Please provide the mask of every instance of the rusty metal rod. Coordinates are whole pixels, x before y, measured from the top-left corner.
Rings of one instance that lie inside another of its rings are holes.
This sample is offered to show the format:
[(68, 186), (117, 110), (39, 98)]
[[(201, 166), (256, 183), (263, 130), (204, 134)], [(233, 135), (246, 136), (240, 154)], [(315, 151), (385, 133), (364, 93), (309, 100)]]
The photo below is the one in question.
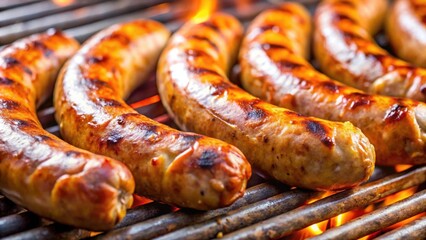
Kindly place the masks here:
[(269, 218), (283, 213), (300, 206), (304, 204), (309, 200), (313, 198), (319, 198), (324, 192), (320, 192), (297, 190), (291, 190), (291, 191), (280, 194), (259, 202), (254, 203), (232, 211), (225, 215), (211, 220), (187, 227), (160, 237), (155, 239), (160, 240), (187, 239), (195, 240), (196, 239), (210, 239), (222, 234), (227, 233)]
[(139, 206), (135, 208), (130, 209), (127, 213), (124, 219), (114, 227), (116, 229), (124, 227), (155, 217), (171, 212), (172, 212), (172, 207), (168, 205), (155, 202), (154, 202)]
[(381, 208), (357, 218), (343, 225), (328, 230), (322, 234), (311, 238), (311, 240), (330, 239), (344, 239), (348, 240), (355, 239), (365, 236), (374, 232), (392, 225), (405, 219), (409, 218), (425, 211), (426, 211), (426, 190), (423, 190), (409, 197), (388, 206)]
[(382, 179), (338, 193), (317, 201), (313, 203), (299, 208), (258, 223), (249, 227), (244, 228), (225, 236), (224, 239), (268, 239), (281, 237), (311, 225), (333, 217), (353, 209), (364, 207), (379, 199), (394, 193), (420, 184), (426, 181), (426, 166), (415, 168), (411, 168), (403, 172), (391, 175)]
[(55, 240), (59, 239), (76, 240), (86, 237), (90, 236), (90, 231), (82, 230), (83, 229), (78, 229), (71, 227), (55, 223), (49, 225), (33, 229), (3, 238), (2, 240)]
[(426, 239), (426, 216), (423, 217), (415, 220), (405, 225), (387, 233), (375, 238), (375, 240), (397, 240), (414, 239)]
[(245, 205), (259, 201), (275, 195), (281, 193), (285, 188), (265, 183), (263, 183), (248, 189), (243, 197), (237, 200), (235, 203), (228, 207), (210, 211), (203, 212), (191, 210), (183, 210), (158, 217), (126, 227), (108, 232), (94, 237), (96, 239), (121, 239), (126, 238), (131, 239), (135, 238), (142, 239), (149, 239), (179, 228), (192, 224), (208, 220), (221, 215), (225, 214), (230, 211), (241, 207)]
[(41, 223), (41, 218), (34, 214), (30, 212), (22, 212), (24, 213), (10, 215), (2, 218), (0, 218), (0, 237), (4, 237), (19, 232), (35, 227), (39, 226)]

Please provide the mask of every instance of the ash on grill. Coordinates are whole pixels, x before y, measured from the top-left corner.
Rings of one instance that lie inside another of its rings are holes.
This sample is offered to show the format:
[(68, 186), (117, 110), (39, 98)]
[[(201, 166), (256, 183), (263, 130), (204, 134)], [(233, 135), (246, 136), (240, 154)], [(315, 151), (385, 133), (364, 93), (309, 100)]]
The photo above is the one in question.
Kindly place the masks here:
[[(377, 168), (369, 182), (353, 189), (340, 192), (315, 192), (290, 188), (274, 182), (267, 182), (258, 176), (254, 176), (243, 198), (226, 208), (204, 212), (174, 208), (170, 206), (140, 198), (122, 221), (114, 230), (104, 233), (95, 233), (58, 224), (41, 218), (16, 205), (4, 197), (0, 195), (0, 236), (9, 239), (80, 239), (84, 238), (117, 239), (129, 238), (148, 239), (152, 238), (165, 239), (204, 239), (222, 237), (228, 239), (266, 239), (284, 236), (289, 239), (302, 239), (310, 237), (314, 239), (367, 239), (410, 238), (421, 239), (426, 238), (426, 166), (407, 168), (399, 165), (395, 168)], [(135, 1), (129, 0), (17, 0), (0, 2), (0, 45), (8, 44), (22, 37), (54, 27), (61, 29), (81, 42), (96, 32), (112, 24), (138, 18), (149, 18), (165, 23), (168, 28), (174, 31), (191, 16), (196, 19), (201, 19), (209, 15), (214, 7), (238, 17), (245, 25), (261, 11), (272, 6), (274, 1), (245, 0), (199, 1), (189, 4), (187, 0), (176, 1), (166, 0)], [(162, 106), (157, 93), (154, 76), (127, 100), (139, 112), (160, 122), (176, 127)], [(53, 117), (54, 110), (50, 100), (37, 112), (44, 127), (53, 133), (59, 135), (59, 129)], [(316, 0), (299, 1), (312, 10), (316, 4)]]

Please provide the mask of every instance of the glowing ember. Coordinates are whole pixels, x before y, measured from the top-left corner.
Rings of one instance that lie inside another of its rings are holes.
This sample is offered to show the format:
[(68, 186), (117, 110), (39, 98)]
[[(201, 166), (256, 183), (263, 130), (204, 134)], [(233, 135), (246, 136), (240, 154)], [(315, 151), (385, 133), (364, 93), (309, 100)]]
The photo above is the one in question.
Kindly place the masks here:
[(215, 0), (208, 1), (206, 0), (198, 0), (196, 4), (198, 5), (197, 10), (195, 14), (191, 17), (191, 21), (195, 23), (199, 23), (204, 21), (207, 20), (210, 15), (216, 10), (217, 6), (217, 1)]
[(137, 206), (143, 205), (149, 203), (153, 201), (149, 199), (135, 194), (133, 194), (134, 201), (132, 207), (133, 208)]
[(75, 2), (73, 1), (75, 0), (52, 0), (53, 3), (59, 6), (64, 7), (62, 6), (67, 6)]
[(396, 164), (395, 169), (397, 172), (401, 172), (413, 166), (411, 165), (397, 165)]
[(133, 108), (139, 108), (150, 105), (156, 103), (160, 101), (160, 99), (159, 95), (155, 95), (151, 97), (150, 97), (134, 103), (133, 103), (129, 105)]

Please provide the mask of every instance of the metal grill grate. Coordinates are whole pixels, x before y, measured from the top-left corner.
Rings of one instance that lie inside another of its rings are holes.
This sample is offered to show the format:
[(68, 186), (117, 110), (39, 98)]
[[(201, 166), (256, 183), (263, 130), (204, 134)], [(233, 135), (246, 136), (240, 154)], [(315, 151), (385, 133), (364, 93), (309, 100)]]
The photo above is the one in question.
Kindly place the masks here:
[[(109, 239), (148, 239), (152, 238), (167, 239), (204, 239), (220, 237), (238, 239), (266, 238), (286, 235), (290, 238), (302, 238), (307, 236), (299, 231), (313, 224), (328, 220), (326, 233), (316, 238), (340, 239), (359, 238), (374, 233), (369, 237), (390, 238), (412, 238), (421, 239), (426, 237), (426, 217), (419, 218), (381, 236), (388, 226), (426, 211), (426, 166), (411, 168), (399, 173), (393, 168), (377, 167), (370, 182), (356, 188), (336, 193), (316, 192), (289, 188), (278, 183), (267, 181), (255, 175), (251, 180), (245, 196), (226, 208), (205, 212), (183, 209), (177, 211), (173, 207), (159, 203), (153, 202), (135, 207), (129, 210), (124, 220), (111, 231), (104, 233), (95, 233), (58, 224), (39, 217), (16, 205), (4, 197), (0, 195), (0, 237), (7, 239), (79, 239), (86, 238)], [(186, 1), (176, 1), (86, 0), (76, 1), (67, 5), (44, 0), (16, 0), (14, 1), (0, 1), (0, 45), (9, 43), (19, 38), (54, 27), (62, 29), (82, 42), (95, 32), (112, 24), (138, 18), (150, 18), (165, 23), (172, 31), (178, 28), (193, 9), (188, 9)], [(160, 122), (176, 127), (162, 106), (155, 85), (155, 76), (151, 76), (150, 80), (134, 92), (128, 101), (137, 111)], [(249, 1), (250, 6), (242, 11), (237, 8), (238, 1), (224, 0), (220, 2), (220, 9), (237, 16), (245, 25), (259, 12), (273, 5), (271, 2), (255, 0)], [(59, 129), (53, 117), (54, 110), (50, 100), (40, 108), (38, 115), (44, 127), (54, 134), (59, 135)], [(330, 219), (348, 211), (364, 209), (372, 205), (373, 211), (339, 227), (333, 227)], [(385, 207), (384, 198), (413, 187), (416, 188), (408, 198)], [(312, 9), (315, 7), (315, 0), (304, 0), (305, 4)]]

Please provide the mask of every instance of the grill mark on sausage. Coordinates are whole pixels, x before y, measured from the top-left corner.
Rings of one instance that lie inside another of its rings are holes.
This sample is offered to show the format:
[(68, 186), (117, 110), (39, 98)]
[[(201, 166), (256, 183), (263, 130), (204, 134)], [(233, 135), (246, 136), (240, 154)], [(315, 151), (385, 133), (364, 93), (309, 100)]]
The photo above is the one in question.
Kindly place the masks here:
[(188, 67), (188, 71), (190, 71), (190, 72), (198, 75), (209, 74), (215, 75), (218, 76), (222, 76), (219, 73), (214, 70), (209, 69), (200, 67), (190, 66)]
[(35, 135), (34, 138), (37, 142), (49, 141), (53, 139), (52, 138), (46, 135)]
[(206, 53), (206, 52), (202, 50), (192, 49), (185, 49), (185, 51), (184, 51), (187, 56), (196, 57), (210, 57), (210, 55)]
[(111, 88), (110, 84), (108, 82), (100, 80), (101, 79), (89, 78), (85, 78), (85, 82), (87, 87), (92, 90), (98, 90), (105, 87), (110, 88)]
[(77, 157), (81, 155), (82, 153), (78, 151), (70, 150), (68, 151), (66, 151), (65, 154), (67, 157)]
[(31, 121), (24, 120), (20, 119), (14, 119), (13, 118), (12, 123), (15, 125), (19, 128), (21, 129), (22, 128), (31, 127), (35, 127), (35, 122)]
[(292, 50), (287, 47), (289, 46), (279, 44), (269, 43), (262, 43), (261, 45), (260, 43), (260, 47), (264, 50), (266, 51), (270, 50), (274, 50), (277, 49), (286, 50), (291, 53), (293, 53), (293, 51)]
[(45, 57), (50, 57), (54, 52), (43, 43), (44, 42), (39, 41), (35, 41), (33, 42), (34, 48), (38, 49), (42, 52)]
[(126, 35), (115, 32), (113, 33), (108, 35), (102, 38), (101, 41), (113, 40), (117, 41), (121, 44), (125, 46), (129, 45), (131, 41)]
[(356, 7), (352, 1), (342, 0), (337, 2), (336, 3), (336, 4), (343, 5), (344, 5), (355, 8)]
[(348, 104), (347, 106), (349, 110), (353, 110), (361, 106), (366, 106), (371, 105), (371, 104), (373, 101), (371, 96), (366, 94), (355, 92), (356, 93), (351, 93), (346, 95), (345, 98), (348, 102)]
[(137, 116), (135, 117), (141, 116), (137, 113), (125, 113), (117, 117), (117, 123), (120, 125), (124, 125), (129, 117), (133, 117)]
[(219, 154), (214, 151), (210, 150), (205, 150), (197, 161), (198, 166), (204, 169), (209, 169), (213, 167), (215, 163), (215, 159), (219, 158)]
[(202, 138), (202, 136), (193, 134), (183, 133), (179, 133), (179, 135), (183, 142), (190, 144), (193, 143), (198, 140)]
[(15, 83), (15, 81), (9, 78), (5, 77), (0, 77), (0, 85), (11, 85)]
[(217, 83), (212, 83), (211, 85), (214, 90), (212, 94), (214, 96), (222, 95), (230, 89), (232, 88), (230, 84), (225, 82), (219, 82)]
[(4, 57), (3, 59), (6, 68), (17, 66), (21, 67), (22, 70), (29, 75), (32, 75), (32, 70), (27, 67), (28, 66), (23, 65), (20, 61), (13, 57), (7, 56), (9, 57)]
[(192, 35), (187, 38), (191, 39), (195, 39), (206, 42), (207, 43), (217, 51), (219, 51), (219, 47), (210, 39), (206, 37), (197, 35)]
[(88, 64), (96, 64), (105, 62), (109, 59), (108, 58), (107, 56), (90, 56), (85, 59)]
[(264, 119), (267, 115), (267, 113), (262, 109), (257, 107), (256, 105), (262, 101), (259, 99), (253, 99), (255, 100), (244, 101), (240, 101), (239, 104), (241, 108), (242, 108), (246, 115), (245, 119), (248, 120), (259, 120)]
[(212, 22), (211, 21), (207, 21), (200, 24), (203, 25), (201, 26), (207, 27), (219, 33), (220, 33), (220, 28)]
[(103, 107), (109, 106), (112, 107), (121, 107), (122, 105), (119, 101), (112, 99), (102, 98), (98, 98), (97, 100), (99, 104)]
[(0, 109), (4, 109), (11, 110), (16, 109), (21, 105), (17, 102), (12, 100), (8, 100), (0, 99)]
[(325, 89), (333, 93), (339, 93), (339, 92), (342, 87), (330, 81), (328, 81), (320, 83), (320, 87), (321, 86)]
[(304, 65), (297, 63), (292, 62), (285, 60), (278, 60), (280, 61), (276, 61), (276, 65), (280, 68), (281, 71), (289, 71), (293, 70), (297, 68), (303, 67)]
[(154, 125), (145, 123), (141, 123), (139, 124), (138, 125), (139, 129), (142, 130), (141, 135), (144, 139), (151, 141), (153, 140), (151, 139), (159, 134), (157, 131), (158, 127)]
[(106, 143), (108, 147), (113, 147), (117, 145), (123, 138), (123, 136), (117, 131), (111, 131), (108, 135), (106, 139)]
[(392, 123), (399, 121), (406, 117), (408, 110), (409, 109), (405, 106), (399, 103), (395, 103), (386, 113), (386, 114), (384, 118), (385, 122), (389, 124)]
[(335, 22), (342, 21), (347, 21), (352, 23), (353, 24), (357, 24), (357, 21), (349, 16), (345, 14), (341, 13), (336, 13), (332, 15), (333, 20), (331, 21)]
[(328, 136), (328, 132), (326, 128), (320, 123), (312, 120), (305, 120), (306, 128), (307, 130), (319, 138), (322, 143), (329, 148), (330, 148), (335, 144), (332, 139)]

